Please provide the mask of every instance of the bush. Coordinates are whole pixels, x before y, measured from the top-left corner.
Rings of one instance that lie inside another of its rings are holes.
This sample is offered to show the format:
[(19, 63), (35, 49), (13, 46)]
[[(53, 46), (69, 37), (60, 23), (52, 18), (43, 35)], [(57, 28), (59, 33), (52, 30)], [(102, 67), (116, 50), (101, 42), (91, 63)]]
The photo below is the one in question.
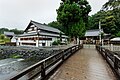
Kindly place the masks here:
[(51, 44), (54, 45), (58, 45), (58, 43), (59, 42), (55, 41)]
[(6, 42), (10, 42), (10, 39), (3, 34), (1, 34), (0, 37), (0, 44), (5, 44)]
[(54, 45), (58, 45), (62, 42), (59, 40), (55, 41), (51, 44)]
[(60, 44), (62, 42), (59, 40), (57, 40), (57, 43)]

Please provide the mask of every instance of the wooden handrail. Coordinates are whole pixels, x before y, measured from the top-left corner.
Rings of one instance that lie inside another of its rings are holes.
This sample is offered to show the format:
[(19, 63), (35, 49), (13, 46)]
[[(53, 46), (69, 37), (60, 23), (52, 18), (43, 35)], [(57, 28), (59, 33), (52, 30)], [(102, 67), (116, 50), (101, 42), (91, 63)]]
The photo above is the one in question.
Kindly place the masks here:
[(114, 70), (120, 80), (120, 58), (117, 54), (116, 56), (116, 53), (102, 47), (98, 45), (96, 47), (97, 51), (101, 54), (108, 63), (113, 70)]
[(56, 68), (57, 67), (53, 67), (55, 64), (56, 66), (62, 63), (69, 57), (74, 53), (83, 47), (80, 45), (76, 45), (71, 47), (70, 47), (60, 52), (45, 59), (27, 68), (17, 74), (11, 78), (9, 79), (12, 80), (16, 80), (21, 78), (32, 71), (38, 68), (40, 68), (39, 71), (38, 71), (33, 75), (29, 77), (28, 76), (28, 80), (35, 78), (38, 76), (41, 78), (39, 79), (43, 79), (42, 80), (46, 77), (48, 73), (47, 74), (47, 70), (52, 68), (52, 69), (50, 72), (49, 70), (49, 74), (51, 71)]

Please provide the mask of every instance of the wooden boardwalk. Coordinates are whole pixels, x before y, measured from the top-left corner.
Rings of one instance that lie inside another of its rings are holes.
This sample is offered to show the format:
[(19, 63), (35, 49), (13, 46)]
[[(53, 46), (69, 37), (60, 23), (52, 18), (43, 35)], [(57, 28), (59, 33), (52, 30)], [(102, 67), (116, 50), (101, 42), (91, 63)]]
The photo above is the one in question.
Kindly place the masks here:
[(94, 49), (85, 48), (81, 50), (80, 50), (69, 58), (69, 59), (64, 62), (64, 64), (62, 64), (58, 70), (51, 76), (49, 80), (117, 80), (116, 77), (109, 66), (99, 53)]

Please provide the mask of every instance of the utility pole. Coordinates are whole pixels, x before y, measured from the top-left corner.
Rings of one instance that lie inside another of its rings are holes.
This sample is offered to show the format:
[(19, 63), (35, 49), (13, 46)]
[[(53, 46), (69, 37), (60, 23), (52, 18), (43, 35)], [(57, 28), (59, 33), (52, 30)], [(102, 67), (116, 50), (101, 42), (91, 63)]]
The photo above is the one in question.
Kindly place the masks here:
[(101, 45), (101, 21), (99, 21), (99, 28), (100, 36), (99, 34), (100, 43)]
[(36, 43), (36, 47), (39, 47), (39, 35), (38, 26), (37, 28), (37, 32)]

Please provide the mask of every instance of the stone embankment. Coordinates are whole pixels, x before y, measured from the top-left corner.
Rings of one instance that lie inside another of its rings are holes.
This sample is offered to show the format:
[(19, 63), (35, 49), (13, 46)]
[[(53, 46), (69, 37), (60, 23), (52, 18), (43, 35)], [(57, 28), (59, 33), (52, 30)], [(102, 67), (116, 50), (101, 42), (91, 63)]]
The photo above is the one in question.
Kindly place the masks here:
[(50, 48), (46, 47), (44, 48), (30, 47), (22, 47), (8, 46), (0, 46), (0, 59), (13, 58), (15, 58), (19, 57), (17, 58), (30, 59), (39, 59), (40, 60), (48, 57), (49, 56), (53, 55), (61, 51), (63, 49), (58, 48), (60, 47), (55, 48), (49, 47)]

